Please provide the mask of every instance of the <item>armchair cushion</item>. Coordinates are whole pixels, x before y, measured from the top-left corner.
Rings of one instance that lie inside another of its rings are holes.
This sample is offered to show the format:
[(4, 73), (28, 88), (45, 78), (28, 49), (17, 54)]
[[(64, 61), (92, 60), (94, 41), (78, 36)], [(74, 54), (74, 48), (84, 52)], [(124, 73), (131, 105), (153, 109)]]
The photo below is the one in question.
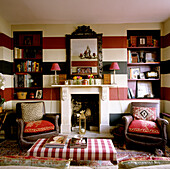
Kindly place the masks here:
[(156, 108), (154, 107), (139, 107), (133, 106), (132, 108), (132, 112), (135, 119), (140, 120), (155, 121), (156, 121)]
[(24, 133), (36, 133), (49, 131), (54, 130), (55, 126), (50, 122), (45, 120), (38, 120), (40, 121), (25, 122), (25, 124), (26, 124), (24, 129)]
[(127, 131), (135, 133), (155, 134), (159, 135), (160, 133), (160, 131), (155, 122), (151, 121), (141, 120), (133, 120), (129, 127), (129, 130)]
[(21, 103), (22, 117), (25, 123), (26, 122), (27, 122), (39, 120), (43, 118), (43, 103), (41, 102), (37, 103)]

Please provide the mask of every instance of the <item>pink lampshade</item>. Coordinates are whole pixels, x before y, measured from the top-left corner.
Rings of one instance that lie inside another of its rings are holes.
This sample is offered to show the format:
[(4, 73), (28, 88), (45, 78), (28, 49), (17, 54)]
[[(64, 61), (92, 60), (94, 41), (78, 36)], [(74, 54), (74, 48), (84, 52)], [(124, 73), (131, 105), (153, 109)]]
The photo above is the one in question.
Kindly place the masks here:
[(51, 71), (60, 71), (61, 70), (58, 63), (53, 63), (51, 69)]
[(117, 62), (113, 62), (111, 65), (109, 70), (119, 70), (120, 69), (118, 63)]

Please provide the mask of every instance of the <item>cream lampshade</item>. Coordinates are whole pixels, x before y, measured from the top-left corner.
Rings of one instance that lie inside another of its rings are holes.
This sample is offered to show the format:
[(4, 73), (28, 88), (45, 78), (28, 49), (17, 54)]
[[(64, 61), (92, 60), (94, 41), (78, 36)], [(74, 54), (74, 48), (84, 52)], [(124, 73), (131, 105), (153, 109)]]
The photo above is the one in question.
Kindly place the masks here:
[(55, 71), (55, 83), (53, 84), (58, 84), (57, 81), (57, 75), (56, 71), (60, 71), (61, 70), (58, 63), (53, 63), (51, 69), (51, 71)]
[(111, 65), (109, 70), (113, 70), (113, 84), (116, 84), (115, 75), (115, 70), (119, 70), (120, 69), (118, 63), (117, 62), (113, 62)]

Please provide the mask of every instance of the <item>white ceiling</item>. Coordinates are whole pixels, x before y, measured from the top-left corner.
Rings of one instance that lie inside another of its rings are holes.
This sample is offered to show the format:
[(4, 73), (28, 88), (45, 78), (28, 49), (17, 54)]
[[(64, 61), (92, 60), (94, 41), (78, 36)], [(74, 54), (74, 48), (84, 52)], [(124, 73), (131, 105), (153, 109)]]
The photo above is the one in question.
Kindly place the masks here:
[(124, 23), (160, 22), (164, 21), (170, 17), (170, 0), (0, 0), (0, 15), (11, 24), (101, 24)]

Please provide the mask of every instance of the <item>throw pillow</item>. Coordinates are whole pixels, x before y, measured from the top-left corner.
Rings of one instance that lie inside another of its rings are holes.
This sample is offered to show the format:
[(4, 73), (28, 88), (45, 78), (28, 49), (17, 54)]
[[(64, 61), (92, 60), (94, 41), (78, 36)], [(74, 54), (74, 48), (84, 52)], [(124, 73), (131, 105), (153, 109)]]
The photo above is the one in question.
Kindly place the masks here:
[(42, 112), (43, 108), (43, 103), (41, 102), (37, 103), (21, 103), (22, 119), (23, 117), (24, 122), (26, 122), (38, 120), (42, 119), (43, 115), (43, 110)]
[(154, 134), (160, 134), (160, 131), (155, 122), (151, 121), (139, 120), (133, 120), (129, 127), (129, 132), (138, 133)]
[(38, 121), (26, 122), (25, 128), (24, 129), (24, 133), (36, 133), (49, 131), (54, 130), (55, 126), (50, 122), (45, 120), (40, 120)]
[(135, 119), (140, 120), (157, 121), (156, 120), (156, 108), (154, 107), (139, 107), (133, 106), (132, 108), (132, 112)]

